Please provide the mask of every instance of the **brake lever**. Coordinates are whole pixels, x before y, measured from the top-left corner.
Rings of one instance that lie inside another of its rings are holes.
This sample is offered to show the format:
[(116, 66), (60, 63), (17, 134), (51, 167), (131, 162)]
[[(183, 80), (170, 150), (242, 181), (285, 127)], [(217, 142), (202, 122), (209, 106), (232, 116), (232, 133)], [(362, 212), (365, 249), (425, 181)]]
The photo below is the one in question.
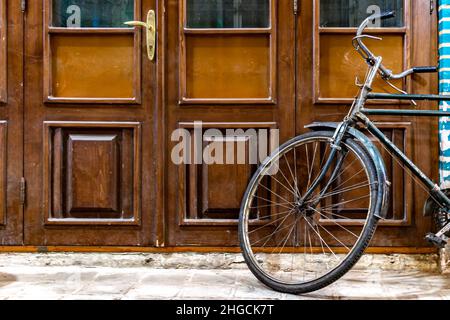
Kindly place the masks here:
[[(386, 83), (394, 89), (403, 94), (407, 95), (408, 93), (405, 91), (399, 88), (390, 82), (391, 81), (385, 80)], [(418, 106), (417, 102), (414, 100), (410, 100), (412, 104), (416, 107)]]
[(371, 57), (365, 52), (363, 52), (359, 49), (361, 49), (360, 41), (358, 40), (365, 38), (381, 41), (383, 38), (365, 34), (361, 34), (363, 35), (355, 36), (352, 40), (352, 44), (356, 51), (358, 51), (362, 57), (366, 60)]
[(365, 34), (362, 35), (356, 36), (352, 39), (355, 40), (357, 40), (363, 38), (367, 38), (380, 41), (384, 39), (381, 37), (374, 36)]

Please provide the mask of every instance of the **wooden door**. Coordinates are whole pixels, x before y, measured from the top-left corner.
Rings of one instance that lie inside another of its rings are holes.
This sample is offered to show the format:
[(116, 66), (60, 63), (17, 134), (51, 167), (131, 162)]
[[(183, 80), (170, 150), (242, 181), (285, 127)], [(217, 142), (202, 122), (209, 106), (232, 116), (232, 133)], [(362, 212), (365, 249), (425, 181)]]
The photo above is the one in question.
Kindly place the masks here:
[[(357, 75), (362, 82), (366, 68), (365, 63), (352, 47), (352, 39), (356, 32), (356, 28), (368, 14), (393, 10), (397, 12), (396, 18), (383, 23), (376, 29), (369, 29), (368, 33), (383, 37), (383, 41), (368, 40), (367, 43), (376, 54), (383, 56), (383, 63), (396, 72), (415, 66), (437, 65), (437, 13), (430, 5), (430, 0), (355, 1), (311, 0), (302, 2), (301, 17), (298, 30), (298, 61), (299, 65), (297, 95), (297, 133), (304, 132), (304, 125), (315, 121), (322, 122), (341, 121), (348, 112), (351, 103), (358, 90), (354, 83)], [(424, 247), (429, 245), (423, 239), (425, 234), (431, 230), (431, 219), (423, 217), (423, 206), (428, 195), (418, 184), (413, 184), (413, 180), (381, 146), (377, 143), (384, 158), (392, 185), (390, 205), (387, 219), (381, 222), (372, 244), (377, 247), (390, 247), (389, 251), (393, 251), (393, 247)], [(429, 119), (413, 117), (373, 117), (384, 133), (422, 169), (438, 182), (438, 136), (437, 119)], [(403, 81), (393, 82), (397, 87), (412, 93), (437, 93), (437, 75), (420, 74)], [(409, 103), (395, 103), (384, 101), (375, 106), (383, 108), (415, 108)], [(395, 92), (381, 81), (376, 81), (376, 92)], [(421, 109), (437, 109), (437, 104), (424, 102), (417, 106)]]
[(233, 161), (218, 161), (209, 166), (205, 158), (180, 165), (173, 164), (171, 154), (180, 140), (172, 135), (174, 130), (181, 129), (189, 140), (188, 145), (202, 144), (206, 152), (213, 141), (218, 139), (234, 148), (244, 144), (244, 150), (249, 150), (247, 135), (264, 130), (268, 135), (275, 134), (273, 129), (279, 129), (280, 140), (285, 141), (295, 135), (295, 19), (293, 1), (257, 0), (232, 1), (184, 0), (168, 0), (166, 9), (167, 15), (167, 31), (166, 72), (167, 76), (166, 101), (167, 173), (166, 216), (166, 245), (237, 246), (237, 226), (240, 203), (248, 182), (257, 167), (250, 161), (245, 162)]
[(159, 53), (153, 62), (148, 59), (145, 31), (124, 25), (129, 20), (145, 21), (149, 10), (159, 11), (155, 0), (91, 1), (44, 0), (27, 2), (25, 41), (25, 128), (25, 176), (27, 184), (27, 201), (25, 213), (25, 243), (32, 245), (152, 245), (155, 240), (155, 213), (157, 209), (155, 145), (159, 138), (156, 130), (158, 74)]
[(23, 101), (23, 15), (20, 1), (8, 0), (1, 0), (0, 5), (0, 245), (18, 245), (23, 243), (23, 209), (21, 195), (23, 171), (23, 129), (22, 125)]

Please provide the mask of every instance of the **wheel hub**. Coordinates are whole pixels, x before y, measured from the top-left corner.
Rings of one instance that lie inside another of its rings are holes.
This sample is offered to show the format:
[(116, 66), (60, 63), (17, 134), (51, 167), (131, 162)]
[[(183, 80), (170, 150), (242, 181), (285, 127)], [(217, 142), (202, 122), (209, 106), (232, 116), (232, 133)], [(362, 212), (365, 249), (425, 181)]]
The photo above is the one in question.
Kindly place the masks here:
[(306, 202), (300, 203), (301, 202), (297, 203), (295, 213), (298, 215), (306, 217), (310, 217), (317, 213), (314, 209), (315, 208), (311, 207), (309, 203), (304, 203)]

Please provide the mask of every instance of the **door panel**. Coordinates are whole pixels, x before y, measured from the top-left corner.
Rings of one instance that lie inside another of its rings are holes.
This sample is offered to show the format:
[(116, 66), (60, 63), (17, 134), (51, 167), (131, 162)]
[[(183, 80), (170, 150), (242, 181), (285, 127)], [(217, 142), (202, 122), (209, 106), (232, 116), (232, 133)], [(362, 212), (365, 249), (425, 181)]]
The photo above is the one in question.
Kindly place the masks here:
[(141, 125), (137, 123), (78, 123), (44, 122), (44, 139), (47, 143), (44, 150), (44, 163), (48, 165), (44, 170), (44, 211), (48, 213), (45, 223), (55, 225), (73, 224), (75, 219), (77, 224), (108, 225), (112, 224), (123, 225), (139, 225), (140, 219), (140, 161), (141, 157), (140, 138)]
[[(381, 28), (368, 30), (369, 34), (383, 37), (383, 41), (368, 40), (367, 43), (374, 52), (384, 57), (383, 63), (397, 72), (413, 66), (437, 65), (437, 52), (436, 11), (430, 14), (429, 0), (414, 1), (406, 0), (384, 1), (344, 1), (313, 0), (302, 2), (302, 10), (300, 26), (297, 30), (298, 37), (299, 65), (297, 96), (297, 133), (305, 132), (305, 124), (317, 121), (341, 121), (348, 112), (352, 100), (358, 89), (355, 85), (355, 75), (362, 81), (364, 74), (364, 61), (355, 53), (350, 39), (357, 33), (355, 28), (370, 12), (369, 5), (377, 5), (381, 11), (396, 10), (398, 16), (382, 23)], [(416, 185), (411, 178), (383, 148), (379, 149), (387, 166), (389, 179), (392, 183), (390, 203), (387, 220), (381, 221), (371, 245), (381, 247), (424, 247), (429, 245), (423, 240), (424, 235), (431, 230), (431, 219), (423, 216), (422, 211), (427, 195), (420, 185)], [(432, 118), (402, 117), (372, 117), (382, 131), (422, 169), (431, 177), (438, 182), (438, 155), (437, 120)], [(437, 92), (437, 76), (425, 74), (413, 77), (393, 84), (411, 93), (421, 94)], [(383, 108), (412, 108), (411, 104), (388, 101), (380, 101), (377, 106)], [(396, 92), (379, 81), (375, 83), (376, 92)], [(417, 108), (422, 109), (435, 109), (438, 105), (422, 101)]]
[[(237, 230), (239, 206), (248, 183), (258, 164), (250, 161), (249, 146), (252, 142), (252, 133), (264, 129), (270, 137), (271, 129), (280, 129), (280, 140), (285, 141), (295, 134), (295, 20), (290, 1), (250, 0), (237, 2), (226, 1), (168, 0), (167, 5), (167, 20), (166, 24), (168, 36), (167, 59), (167, 121), (166, 136), (170, 138), (174, 129), (184, 129), (190, 140), (189, 145), (194, 145), (199, 138), (206, 153), (215, 142), (235, 150), (242, 147), (242, 161), (233, 158), (225, 163), (209, 164), (205, 161), (177, 166), (169, 159), (176, 141), (167, 142), (167, 195), (166, 200), (167, 244), (173, 246), (193, 245), (208, 246), (237, 246)], [(202, 122), (201, 137), (195, 137), (195, 126), (198, 121)], [(211, 129), (222, 135), (221, 141), (217, 135), (210, 136)]]
[[(258, 0), (233, 1), (181, 0), (90, 1), (64, 0), (28, 1), (24, 35), (19, 1), (3, 0), (0, 14), (7, 15), (9, 29), (1, 25), (0, 64), (8, 75), (0, 73), (0, 150), (7, 150), (0, 158), (0, 234), (3, 244), (20, 244), (24, 240), (28, 245), (237, 246), (237, 221), (241, 197), (258, 164), (249, 162), (252, 132), (262, 130), (269, 132), (269, 140), (279, 137), (281, 143), (304, 131), (304, 125), (317, 121), (340, 121), (348, 111), (348, 105), (356, 91), (352, 74), (362, 74), (363, 62), (353, 53), (350, 41), (356, 24), (367, 8), (367, 1), (353, 1), (354, 6), (347, 8), (335, 1), (302, 0), (298, 15), (294, 14), (292, 1)], [(372, 34), (384, 36), (384, 42), (371, 42), (394, 68), (435, 64), (436, 15), (422, 14), (429, 11), (429, 1), (396, 0), (397, 18)], [(421, 239), (430, 227), (430, 220), (420, 215), (425, 195), (383, 150), (393, 187), (388, 219), (382, 223), (373, 246), (426, 246)], [(435, 120), (407, 118), (389, 119), (375, 118), (384, 132), (428, 173), (437, 178), (438, 145), (432, 143), (438, 125)], [(202, 121), (200, 143), (207, 153), (218, 140), (207, 132), (212, 129), (223, 134), (222, 144), (236, 150), (243, 148), (244, 164), (235, 159), (232, 164), (174, 164), (170, 156), (177, 142), (170, 139), (174, 130), (181, 129), (189, 134), (191, 146), (198, 142), (195, 134), (197, 121)], [(158, 36), (156, 61), (148, 61), (145, 31), (123, 25), (128, 20), (144, 20), (150, 8), (157, 12)], [(398, 82), (398, 86), (416, 93), (434, 92), (435, 76), (421, 75), (412, 81)], [(24, 219), (20, 199), (21, 176), (26, 177), (27, 195)], [(386, 107), (405, 108), (406, 104), (394, 103)], [(418, 108), (437, 107), (422, 102)], [(390, 89), (378, 82), (379, 90)], [(22, 102), (23, 81), (26, 100)]]
[(157, 138), (152, 126), (156, 103), (155, 91), (157, 63), (147, 58), (145, 32), (137, 28), (128, 27), (122, 23), (131, 20), (144, 20), (150, 9), (157, 10), (155, 1), (83, 1), (48, 0), (30, 2), (27, 10), (26, 43), (26, 94), (28, 98), (25, 104), (25, 175), (29, 192), (25, 223), (25, 243), (35, 245), (152, 245), (155, 240), (155, 177), (153, 140)]
[(0, 245), (19, 245), (23, 243), (23, 209), (20, 195), (22, 174), (23, 140), (22, 114), (23, 90), (23, 44), (22, 40), (23, 34), (23, 18), (19, 1), (1, 0), (0, 5), (0, 121)]

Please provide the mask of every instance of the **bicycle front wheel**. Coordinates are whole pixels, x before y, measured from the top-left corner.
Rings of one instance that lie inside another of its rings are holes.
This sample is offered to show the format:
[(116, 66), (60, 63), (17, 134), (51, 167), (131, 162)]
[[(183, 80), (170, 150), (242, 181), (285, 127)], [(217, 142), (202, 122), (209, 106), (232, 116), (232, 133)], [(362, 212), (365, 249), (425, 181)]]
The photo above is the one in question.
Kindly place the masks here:
[(297, 294), (315, 291), (328, 285), (340, 278), (357, 262), (368, 245), (375, 230), (378, 219), (374, 215), (376, 201), (377, 177), (373, 162), (363, 147), (352, 139), (343, 141), (334, 161), (323, 180), (308, 199), (302, 203), (302, 199), (322, 170), (332, 149), (332, 132), (313, 132), (295, 138), (282, 146), (260, 166), (249, 184), (241, 206), (239, 231), (241, 246), (246, 263), (255, 276), (266, 285), (278, 291)]

